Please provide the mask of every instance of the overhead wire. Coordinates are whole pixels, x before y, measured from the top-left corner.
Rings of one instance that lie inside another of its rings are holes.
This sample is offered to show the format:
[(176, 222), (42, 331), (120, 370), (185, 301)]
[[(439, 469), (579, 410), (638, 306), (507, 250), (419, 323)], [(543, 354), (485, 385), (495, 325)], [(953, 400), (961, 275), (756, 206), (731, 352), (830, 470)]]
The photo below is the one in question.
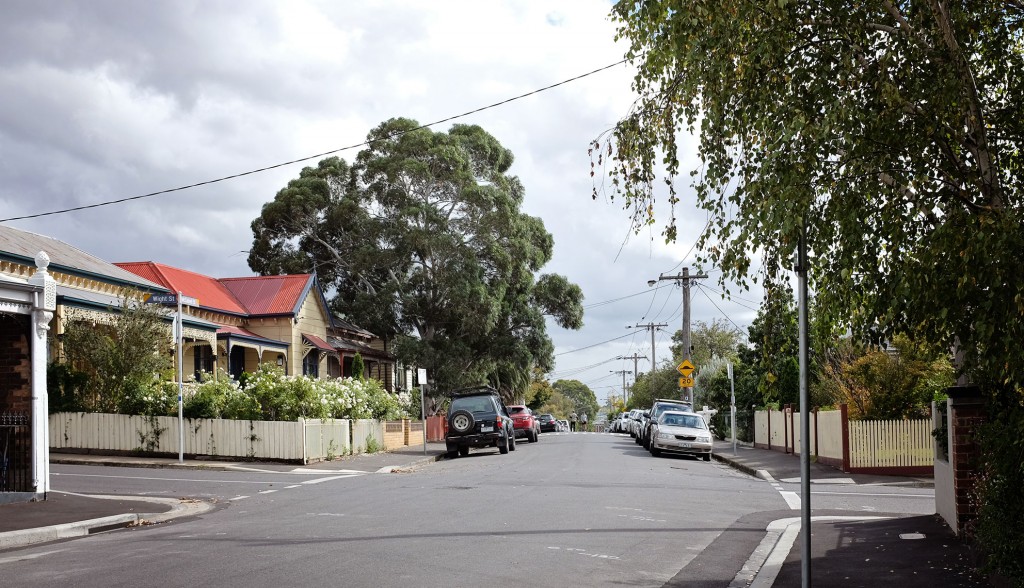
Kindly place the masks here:
[(633, 335), (633, 333), (626, 333), (626, 334), (604, 341), (587, 346), (560, 353), (554, 354), (556, 357), (569, 354), (574, 353), (595, 347), (614, 341)]
[[(374, 141), (365, 141), (359, 143), (243, 172), (181, 186), (129, 197), (121, 198), (80, 206), (0, 219), (1, 222), (30, 219), (113, 205), (181, 191), (222, 182), (287, 166), (370, 145)], [(395, 133), (377, 141), (387, 141), (412, 132), (448, 122), (516, 101), (604, 71), (629, 61), (624, 59), (614, 63), (561, 81), (544, 87), (475, 109), (418, 126), (414, 128)]]
[(726, 319), (736, 327), (740, 334), (746, 337), (746, 331), (742, 328), (727, 314), (722, 310), (708, 294), (705, 290), (701, 285), (697, 284), (698, 290), (700, 290), (705, 296)]

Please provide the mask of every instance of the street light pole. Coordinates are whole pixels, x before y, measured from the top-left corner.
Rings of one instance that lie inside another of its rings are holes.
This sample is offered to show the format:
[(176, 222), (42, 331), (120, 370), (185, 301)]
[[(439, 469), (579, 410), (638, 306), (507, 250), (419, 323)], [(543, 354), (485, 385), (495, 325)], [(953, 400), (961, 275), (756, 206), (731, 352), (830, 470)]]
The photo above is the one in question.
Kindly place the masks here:
[[(683, 291), (683, 315), (682, 334), (683, 360), (691, 360), (690, 304), (690, 287), (693, 280), (707, 278), (707, 274), (699, 273), (694, 275), (690, 275), (688, 267), (683, 269), (681, 274), (672, 276), (660, 275), (657, 280), (649, 280), (647, 285), (652, 286), (659, 281), (666, 280), (673, 280), (681, 284)], [(682, 395), (684, 399), (688, 399), (695, 410), (693, 391), (693, 387), (684, 387)]]

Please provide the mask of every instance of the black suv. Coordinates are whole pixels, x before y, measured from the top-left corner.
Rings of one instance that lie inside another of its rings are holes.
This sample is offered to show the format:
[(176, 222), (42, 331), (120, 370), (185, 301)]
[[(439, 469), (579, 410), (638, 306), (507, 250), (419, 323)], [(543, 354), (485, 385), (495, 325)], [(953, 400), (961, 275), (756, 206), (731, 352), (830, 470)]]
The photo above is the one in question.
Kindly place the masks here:
[(447, 453), (467, 456), (471, 447), (497, 447), (502, 455), (515, 450), (515, 438), (512, 418), (495, 389), (488, 387), (483, 387), (456, 391), (453, 396), (447, 415), (448, 430), (446, 434)]
[(656, 399), (649, 410), (644, 412), (648, 415), (642, 422), (641, 434), (636, 441), (645, 448), (650, 449), (650, 441), (651, 423), (659, 418), (663, 412), (670, 410), (686, 412), (693, 412), (691, 403), (682, 400), (664, 399)]

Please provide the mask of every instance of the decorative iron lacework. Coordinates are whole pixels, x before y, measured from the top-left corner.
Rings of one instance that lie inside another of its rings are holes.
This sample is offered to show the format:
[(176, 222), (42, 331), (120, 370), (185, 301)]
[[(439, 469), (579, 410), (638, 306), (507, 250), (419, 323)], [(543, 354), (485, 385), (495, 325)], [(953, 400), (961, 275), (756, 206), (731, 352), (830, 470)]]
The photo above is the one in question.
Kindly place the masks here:
[(0, 426), (4, 427), (23, 426), (28, 426), (30, 423), (30, 417), (27, 413), (13, 412), (4, 412), (0, 414)]

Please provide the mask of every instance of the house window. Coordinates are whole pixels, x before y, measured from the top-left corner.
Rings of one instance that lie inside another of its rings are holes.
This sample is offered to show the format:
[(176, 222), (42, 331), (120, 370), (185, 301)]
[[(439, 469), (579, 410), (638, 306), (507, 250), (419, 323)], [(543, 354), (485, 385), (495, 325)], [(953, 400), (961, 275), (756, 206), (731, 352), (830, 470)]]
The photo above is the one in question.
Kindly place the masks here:
[(312, 350), (303, 358), (303, 375), (309, 376), (315, 378), (319, 377), (319, 352), (316, 350)]
[(194, 376), (196, 381), (200, 381), (202, 376), (202, 372), (213, 373), (214, 369), (214, 356), (212, 350), (209, 346), (201, 345), (197, 345), (193, 348), (194, 356)]

